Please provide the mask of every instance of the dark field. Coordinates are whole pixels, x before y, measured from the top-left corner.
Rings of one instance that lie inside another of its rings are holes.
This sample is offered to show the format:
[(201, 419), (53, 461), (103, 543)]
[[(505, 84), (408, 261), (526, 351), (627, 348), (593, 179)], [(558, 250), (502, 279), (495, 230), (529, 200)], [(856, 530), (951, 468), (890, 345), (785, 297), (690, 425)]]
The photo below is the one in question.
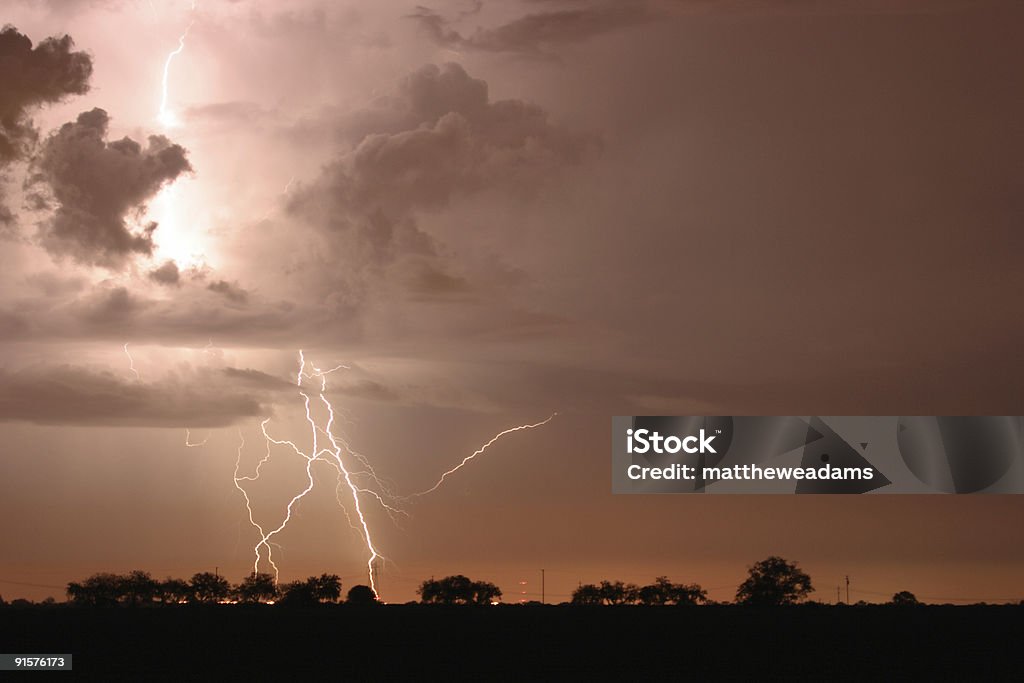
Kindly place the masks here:
[(7, 608), (0, 611), (0, 653), (72, 653), (74, 672), (20, 674), (81, 680), (266, 680), (271, 679), (404, 680), (428, 678), (488, 680), (729, 678), (733, 679), (1024, 680), (1024, 608), (1013, 606), (830, 607), (814, 606), (763, 610), (725, 606), (688, 608), (511, 606), (467, 608), (402, 605), (362, 608), (340, 605), (309, 609), (230, 606), (90, 609), (62, 607)]

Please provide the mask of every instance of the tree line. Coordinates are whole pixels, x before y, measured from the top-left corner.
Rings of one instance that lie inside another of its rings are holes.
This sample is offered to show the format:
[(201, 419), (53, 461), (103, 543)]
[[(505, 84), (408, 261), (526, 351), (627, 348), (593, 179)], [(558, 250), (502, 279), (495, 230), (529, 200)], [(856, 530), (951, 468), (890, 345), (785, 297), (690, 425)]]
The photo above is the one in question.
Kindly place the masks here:
[[(187, 580), (174, 578), (154, 579), (147, 571), (135, 570), (125, 574), (97, 573), (81, 581), (67, 584), (67, 596), (72, 604), (88, 606), (202, 604), (277, 604), (289, 606), (305, 606), (342, 603), (342, 583), (338, 575), (326, 574), (280, 585), (271, 574), (254, 572), (235, 585), (217, 573), (199, 572)], [(582, 584), (572, 593), (571, 604), (586, 606), (603, 605), (688, 606), (710, 604), (707, 591), (695, 583), (675, 583), (660, 575), (652, 583), (641, 586), (620, 581), (602, 581), (597, 584)], [(735, 602), (742, 605), (769, 606), (790, 605), (805, 601), (813, 589), (811, 578), (795, 563), (773, 555), (749, 567), (747, 577), (736, 590)], [(423, 581), (417, 590), (421, 603), (437, 605), (497, 605), (502, 599), (502, 590), (493, 583), (472, 580), (461, 574)], [(355, 585), (347, 592), (344, 603), (366, 605), (378, 604), (378, 597), (368, 585)], [(913, 592), (901, 591), (893, 595), (889, 604), (906, 606), (920, 604)], [(15, 600), (11, 605), (32, 604), (24, 600)], [(49, 598), (42, 604), (53, 604), (55, 600)], [(0, 597), (0, 606), (7, 605)]]
[[(572, 594), (571, 603), (575, 605), (689, 605), (710, 604), (706, 591), (698, 584), (679, 584), (671, 582), (666, 576), (656, 577), (652, 584), (641, 586), (620, 581), (602, 581), (598, 584), (581, 584)], [(772, 556), (749, 567), (747, 577), (736, 590), (735, 599), (736, 604), (756, 606), (779, 606), (796, 604), (805, 600), (814, 589), (810, 577), (794, 563), (777, 556)], [(899, 606), (912, 606), (921, 604), (914, 594), (908, 591), (899, 591), (893, 595), (888, 604)]]
[[(123, 605), (138, 606), (160, 604), (255, 604), (259, 603), (304, 606), (340, 602), (342, 594), (341, 578), (331, 573), (308, 577), (304, 580), (278, 584), (273, 575), (254, 572), (235, 585), (217, 573), (205, 572), (196, 573), (188, 580), (169, 578), (162, 580), (154, 579), (147, 571), (135, 570), (126, 574), (102, 573), (95, 574), (80, 582), (72, 582), (67, 585), (67, 596), (72, 603), (89, 606), (108, 606)], [(370, 586), (355, 585), (346, 594), (346, 602), (353, 604), (373, 604), (378, 601)]]

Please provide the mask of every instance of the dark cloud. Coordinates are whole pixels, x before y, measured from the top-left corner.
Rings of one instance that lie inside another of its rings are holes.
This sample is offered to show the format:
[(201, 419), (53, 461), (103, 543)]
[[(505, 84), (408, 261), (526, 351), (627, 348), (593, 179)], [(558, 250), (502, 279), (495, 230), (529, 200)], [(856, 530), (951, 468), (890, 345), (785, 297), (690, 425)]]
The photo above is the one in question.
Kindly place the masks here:
[(181, 280), (181, 275), (178, 265), (172, 260), (168, 260), (163, 264), (149, 273), (149, 277), (153, 280), (163, 285), (176, 286), (180, 284)]
[(247, 386), (271, 390), (278, 390), (291, 389), (295, 387), (295, 382), (279, 378), (262, 371), (249, 368), (244, 368), (226, 367), (221, 370), (222, 374), (229, 378)]
[(398, 392), (376, 381), (363, 379), (353, 382), (336, 383), (331, 386), (330, 393), (372, 401), (385, 402), (396, 402), (402, 397)]
[(328, 168), (317, 189), (367, 213), (381, 210), (394, 216), (393, 208), (403, 213), (414, 208), (434, 208), (447, 204), (451, 198), (500, 185), (529, 185), (542, 181), (544, 172), (580, 161), (596, 142), (550, 122), (547, 113), (539, 106), (519, 100), (490, 101), (486, 81), (470, 77), (461, 65), (450, 63), (441, 66), (425, 65), (404, 79), (393, 97), (380, 99), (373, 107), (344, 121), (362, 139), (353, 151)]
[(237, 304), (243, 304), (247, 302), (250, 294), (236, 283), (232, 283), (224, 280), (218, 280), (207, 285), (207, 289), (221, 295), (230, 301)]
[[(13, 233), (10, 232), (11, 228), (15, 222), (14, 214), (10, 210), (5, 204), (5, 193), (2, 185), (0, 185), (0, 237), (10, 237)], [(0, 184), (4, 181), (0, 176)]]
[(146, 308), (148, 304), (144, 299), (132, 293), (126, 287), (121, 286), (108, 289), (102, 289), (92, 293), (78, 310), (78, 315), (80, 319), (90, 326), (108, 328), (118, 328), (130, 323), (131, 319)]
[(73, 51), (73, 40), (68, 36), (47, 38), (34, 48), (30, 39), (13, 27), (7, 26), (0, 30), (0, 92), (0, 164), (24, 157), (27, 152), (26, 146), (36, 139), (38, 133), (27, 116), (31, 110), (46, 104), (58, 102), (69, 96), (88, 92), (93, 63), (87, 53)]
[(455, 276), (441, 270), (429, 264), (425, 264), (410, 280), (409, 289), (426, 299), (463, 294), (471, 290), (469, 283), (464, 277)]
[(487, 82), (470, 77), (460, 65), (451, 63), (442, 66), (426, 65), (403, 80), (395, 96), (378, 101), (373, 108), (345, 121), (363, 137), (353, 150), (327, 167), (320, 179), (292, 199), (292, 209), (314, 217), (333, 230), (353, 232), (360, 239), (356, 252), (375, 257), (394, 257), (397, 253), (429, 255), (436, 251), (433, 239), (418, 229), (413, 218), (415, 210), (443, 208), (455, 198), (497, 188), (524, 192), (540, 183), (551, 171), (582, 160), (594, 141), (552, 124), (543, 108), (518, 100), (489, 101)]
[[(556, 7), (530, 13), (494, 27), (478, 27), (470, 33), (457, 29), (458, 22), (477, 12), (478, 6), (449, 18), (429, 7), (418, 5), (409, 16), (434, 43), (447, 49), (519, 54), (551, 58), (559, 46), (576, 43), (675, 15), (792, 14), (896, 14), (948, 12), (972, 7), (970, 0), (788, 0), (784, 2), (777, 0), (620, 0), (609, 2), (588, 2), (584, 0), (529, 0), (530, 4)], [(998, 0), (991, 4), (1009, 6), (1012, 0)]]
[(129, 225), (128, 219), (141, 213), (147, 201), (164, 185), (191, 169), (185, 149), (162, 136), (150, 136), (145, 147), (128, 137), (112, 142), (106, 140), (110, 116), (101, 108), (79, 114), (75, 122), (65, 124), (45, 142), (35, 165), (37, 169), (35, 184), (44, 183), (56, 206), (54, 216), (40, 225), (40, 242), (52, 254), (70, 257), (79, 262), (113, 268), (123, 267), (132, 255), (153, 253), (152, 233), (158, 227), (153, 223), (135, 232)]
[[(491, 101), (486, 81), (471, 77), (458, 63), (440, 65), (425, 65), (401, 81), (393, 95), (379, 99), (368, 109), (345, 118), (340, 122), (355, 146), (327, 166), (317, 179), (292, 193), (289, 210), (310, 224), (327, 245), (313, 256), (318, 262), (303, 270), (313, 278), (309, 285), (324, 294), (327, 305), (337, 316), (352, 318), (371, 297), (396, 294), (405, 300), (467, 299), (480, 283), (454, 262), (447, 246), (420, 226), (421, 217), (447, 208), (456, 201), (491, 192), (515, 201), (525, 200), (566, 167), (583, 162), (596, 147), (596, 139), (573, 132), (550, 121), (546, 111), (532, 103), (511, 99)], [(497, 273), (508, 269), (487, 268)]]
[[(269, 301), (250, 295), (244, 306), (225, 301), (225, 293), (208, 290), (207, 283), (190, 269), (180, 273), (180, 283), (169, 291), (156, 291), (156, 286), (142, 282), (132, 288), (107, 283), (83, 288), (86, 281), (79, 279), (61, 279), (49, 275), (31, 279), (29, 294), (0, 307), (0, 339), (91, 339), (122, 343), (127, 337), (140, 342), (197, 344), (205, 342), (212, 336), (225, 341), (291, 346), (296, 335), (304, 339), (313, 339), (328, 333), (323, 314), (285, 301)], [(228, 292), (237, 293), (237, 285), (227, 283)]]
[(455, 50), (474, 50), (541, 55), (558, 45), (579, 42), (604, 34), (650, 21), (658, 15), (643, 2), (616, 2), (592, 6), (532, 13), (493, 28), (479, 28), (471, 34), (465, 36), (453, 27), (453, 22), (428, 7), (418, 7), (410, 17), (417, 22), (428, 36), (438, 45)]
[(5, 167), (12, 162), (27, 158), (30, 148), (38, 138), (38, 133), (29, 116), (34, 109), (64, 100), (68, 96), (82, 94), (88, 91), (92, 67), (91, 57), (84, 52), (73, 52), (73, 40), (68, 36), (47, 38), (34, 48), (31, 40), (12, 26), (5, 26), (0, 32), (0, 137), (0, 235), (9, 230), (15, 221), (14, 213), (5, 205), (3, 185)]
[(258, 396), (223, 381), (211, 381), (206, 375), (202, 380), (193, 373), (175, 374), (154, 382), (141, 382), (106, 371), (68, 365), (32, 367), (16, 371), (0, 370), (0, 421), (24, 421), (42, 424), (167, 427), (222, 427), (246, 417), (266, 416), (269, 410)]

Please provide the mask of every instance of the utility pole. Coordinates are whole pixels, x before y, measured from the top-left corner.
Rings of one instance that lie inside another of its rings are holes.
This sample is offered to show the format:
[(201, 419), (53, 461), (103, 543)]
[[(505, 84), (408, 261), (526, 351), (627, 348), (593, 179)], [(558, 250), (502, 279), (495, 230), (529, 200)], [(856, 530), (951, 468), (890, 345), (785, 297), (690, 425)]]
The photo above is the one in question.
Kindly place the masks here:
[(846, 603), (850, 605), (850, 598), (849, 594), (850, 588), (850, 580), (848, 575), (845, 576), (846, 590)]
[(838, 584), (836, 587), (836, 591), (837, 599), (836, 597), (837, 604), (841, 604), (840, 591), (840, 587)]
[(546, 604), (545, 581), (545, 569), (541, 568), (542, 580), (542, 604)]

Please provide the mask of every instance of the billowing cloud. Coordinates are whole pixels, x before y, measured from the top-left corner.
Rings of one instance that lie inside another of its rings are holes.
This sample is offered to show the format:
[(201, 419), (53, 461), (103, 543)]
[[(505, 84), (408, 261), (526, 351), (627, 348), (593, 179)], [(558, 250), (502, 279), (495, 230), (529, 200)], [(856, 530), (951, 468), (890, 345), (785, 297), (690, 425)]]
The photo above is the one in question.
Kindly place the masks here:
[(150, 271), (149, 276), (153, 281), (163, 285), (176, 286), (180, 284), (181, 278), (180, 270), (177, 264), (172, 260), (168, 260), (157, 268)]
[(197, 377), (194, 372), (173, 374), (154, 382), (143, 382), (120, 376), (109, 371), (69, 365), (29, 367), (15, 371), (0, 370), (0, 421), (24, 421), (42, 424), (169, 427), (219, 427), (231, 424), (241, 418), (264, 416), (270, 411), (265, 402), (268, 397), (254, 392), (251, 386), (237, 386), (230, 375), (222, 373)]
[(129, 137), (110, 142), (106, 140), (110, 118), (106, 111), (97, 108), (79, 115), (76, 121), (67, 123), (47, 139), (36, 162), (37, 172), (36, 183), (45, 183), (48, 193), (57, 204), (54, 215), (40, 225), (40, 242), (51, 254), (70, 257), (79, 262), (111, 268), (121, 268), (132, 255), (153, 253), (152, 233), (158, 226), (153, 223), (133, 231), (129, 219), (140, 215), (147, 201), (165, 185), (184, 173), (192, 170), (184, 148), (159, 135), (150, 136), (145, 147)]
[(329, 167), (313, 191), (333, 197), (339, 203), (370, 215), (379, 210), (394, 216), (415, 208), (438, 208), (456, 197), (500, 185), (525, 185), (538, 182), (545, 172), (581, 160), (593, 141), (549, 122), (547, 113), (539, 106), (519, 100), (489, 101), (487, 82), (471, 77), (460, 64), (450, 63), (441, 66), (425, 65), (402, 81), (395, 96), (379, 100), (374, 107), (351, 118), (347, 123), (364, 136), (354, 150)]
[[(0, 118), (0, 181), (2, 181), (4, 168), (13, 161), (26, 159), (31, 145), (38, 139), (38, 133), (29, 116), (33, 110), (44, 105), (58, 102), (69, 96), (82, 94), (88, 91), (92, 67), (91, 57), (83, 51), (73, 51), (73, 40), (68, 36), (47, 38), (34, 47), (31, 40), (12, 26), (6, 26), (0, 32)], [(3, 188), (0, 184), (0, 225), (12, 223), (15, 217), (3, 200)]]
[(0, 94), (0, 164), (24, 157), (27, 145), (36, 138), (37, 133), (27, 115), (32, 109), (46, 104), (58, 102), (70, 95), (82, 94), (88, 91), (92, 67), (91, 57), (83, 51), (73, 51), (74, 43), (69, 36), (47, 38), (34, 48), (30, 39), (13, 27), (8, 26), (0, 30), (0, 80), (3, 84)]
[(291, 212), (307, 220), (330, 239), (346, 267), (334, 267), (319, 281), (336, 287), (331, 300), (343, 308), (357, 307), (368, 289), (381, 290), (380, 284), (367, 284), (360, 275), (388, 276), (389, 281), (406, 284), (406, 291), (436, 299), (447, 295), (464, 297), (473, 284), (443, 259), (447, 248), (418, 225), (419, 213), (437, 212), (457, 200), (486, 192), (499, 192), (518, 197), (529, 194), (563, 167), (581, 162), (594, 147), (595, 141), (551, 122), (542, 107), (519, 100), (490, 100), (486, 81), (471, 77), (459, 64), (450, 63), (443, 66), (426, 65), (402, 80), (395, 95), (379, 99), (371, 108), (343, 119), (346, 132), (358, 140), (353, 149), (328, 165), (317, 180), (295, 193), (290, 203)]

